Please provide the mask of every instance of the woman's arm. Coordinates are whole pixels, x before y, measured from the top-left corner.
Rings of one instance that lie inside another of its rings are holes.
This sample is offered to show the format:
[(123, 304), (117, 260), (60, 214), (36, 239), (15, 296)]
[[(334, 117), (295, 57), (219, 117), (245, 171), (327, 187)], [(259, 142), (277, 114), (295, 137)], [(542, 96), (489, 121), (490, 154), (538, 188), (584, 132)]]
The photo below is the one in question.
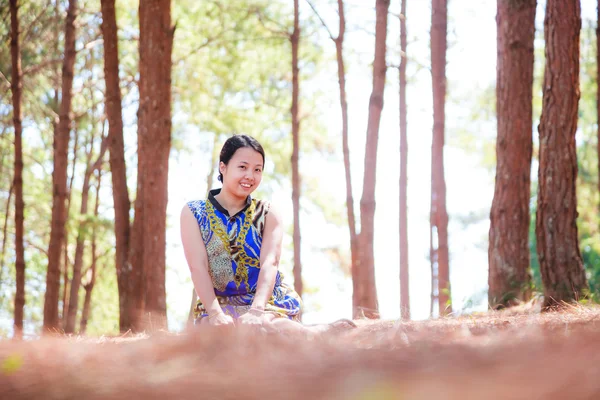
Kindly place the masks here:
[(280, 259), (283, 234), (283, 225), (281, 217), (277, 209), (271, 206), (270, 210), (266, 217), (265, 225), (263, 233), (260, 255), (260, 270), (257, 284), (257, 288), (252, 306), (252, 308), (263, 310), (267, 302), (272, 296)]
[(191, 273), (191, 277), (197, 294), (205, 308), (210, 318), (219, 313), (224, 314), (216, 298), (211, 278), (208, 271), (208, 257), (198, 224), (192, 212), (186, 204), (182, 210), (180, 218), (180, 225), (182, 242), (186, 259)]

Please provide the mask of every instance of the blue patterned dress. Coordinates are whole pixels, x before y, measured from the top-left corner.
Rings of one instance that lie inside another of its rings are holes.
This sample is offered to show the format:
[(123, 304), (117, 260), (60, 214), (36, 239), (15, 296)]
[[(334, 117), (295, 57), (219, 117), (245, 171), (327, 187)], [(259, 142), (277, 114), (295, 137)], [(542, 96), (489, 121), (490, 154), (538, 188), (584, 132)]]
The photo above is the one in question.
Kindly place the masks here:
[[(270, 203), (248, 197), (245, 207), (234, 216), (230, 216), (227, 210), (222, 207), (215, 198), (221, 189), (209, 191), (208, 199), (188, 202), (188, 206), (197, 220), (208, 256), (210, 275), (217, 299), (225, 314), (237, 318), (247, 312), (251, 307), (257, 287), (257, 283), (260, 270), (260, 255), (265, 219), (269, 211)], [(292, 288), (284, 283), (282, 273), (278, 271), (272, 296), (265, 306), (265, 311), (276, 315), (299, 321), (302, 304), (300, 297)], [(205, 308), (199, 299), (194, 311), (196, 323), (208, 315)]]

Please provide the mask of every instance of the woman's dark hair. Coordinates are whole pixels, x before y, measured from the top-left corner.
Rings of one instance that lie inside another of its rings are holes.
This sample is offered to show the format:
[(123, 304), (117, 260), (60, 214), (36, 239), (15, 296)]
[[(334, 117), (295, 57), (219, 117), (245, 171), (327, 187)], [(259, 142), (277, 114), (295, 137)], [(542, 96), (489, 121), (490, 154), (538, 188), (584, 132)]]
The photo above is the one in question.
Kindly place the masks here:
[[(263, 166), (265, 161), (265, 155), (264, 150), (260, 143), (257, 140), (250, 136), (242, 134), (238, 134), (231, 137), (226, 140), (221, 150), (220, 155), (220, 161), (227, 165), (232, 157), (238, 149), (246, 147), (252, 149), (261, 154), (263, 161)], [(218, 180), (223, 183), (223, 175), (219, 172)]]

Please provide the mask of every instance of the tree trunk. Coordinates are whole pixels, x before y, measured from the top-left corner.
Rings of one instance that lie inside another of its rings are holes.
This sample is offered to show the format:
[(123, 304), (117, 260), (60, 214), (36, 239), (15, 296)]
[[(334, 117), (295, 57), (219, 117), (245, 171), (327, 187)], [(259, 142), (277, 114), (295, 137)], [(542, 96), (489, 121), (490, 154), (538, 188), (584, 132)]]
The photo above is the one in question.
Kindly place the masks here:
[[(87, 329), (87, 325), (90, 313), (92, 292), (95, 284), (97, 265), (98, 258), (97, 249), (97, 228), (95, 224), (92, 229), (91, 244), (92, 260), (90, 268), (90, 281), (84, 285), (85, 295), (80, 324), (80, 334), (85, 334)], [(99, 206), (100, 202), (99, 193), (101, 186), (101, 182), (102, 174), (100, 170), (98, 170), (98, 175), (96, 189), (96, 194), (94, 210), (94, 216), (98, 219), (99, 211)]]
[(68, 145), (69, 141), (71, 100), (72, 96), (73, 71), (75, 59), (75, 24), (77, 5), (77, 0), (69, 0), (65, 32), (65, 53), (62, 71), (62, 96), (59, 117), (59, 122), (54, 141), (53, 199), (50, 240), (48, 254), (48, 266), (44, 304), (44, 318), (43, 327), (46, 332), (56, 331), (59, 327), (58, 308), (60, 281), (60, 257), (65, 235), (67, 184)]
[(363, 190), (360, 205), (361, 218), (360, 249), (360, 280), (362, 288), (359, 292), (359, 307), (365, 317), (370, 318), (379, 318), (377, 295), (375, 280), (374, 253), (374, 229), (377, 153), (380, 119), (384, 101), (384, 91), (387, 66), (386, 60), (387, 19), (390, 0), (376, 0), (376, 20), (375, 51), (373, 67), (373, 89), (370, 97), (364, 168)]
[(143, 220), (144, 218), (143, 195), (144, 171), (141, 162), (144, 158), (140, 155), (145, 151), (142, 142), (138, 133), (138, 161), (136, 195), (134, 206), (135, 217), (131, 229), (131, 234), (129, 238), (129, 249), (127, 265), (125, 273), (120, 276), (126, 287), (128, 295), (126, 306), (126, 314), (131, 325), (122, 325), (121, 331), (131, 330), (135, 332), (142, 332), (145, 328), (142, 319), (144, 308), (145, 299), (144, 295), (145, 291), (145, 277), (143, 261)]
[(293, 270), (295, 291), (301, 296), (303, 292), (301, 252), (300, 218), (299, 218), (301, 186), (299, 170), (299, 133), (300, 129), (299, 110), (299, 76), (298, 55), (300, 34), (299, 19), (299, 0), (294, 0), (294, 30), (290, 37), (292, 50), (292, 104), (291, 108), (293, 148), (292, 155), (292, 197), (294, 221), (293, 235), (294, 251), (294, 263)]
[(336, 47), (336, 57), (337, 61), (340, 103), (342, 115), (342, 138), (344, 165), (346, 188), (346, 202), (347, 216), (350, 239), (352, 281), (353, 285), (352, 312), (355, 319), (359, 316), (359, 310), (358, 306), (360, 287), (360, 275), (358, 251), (358, 238), (356, 230), (356, 221), (351, 174), (348, 129), (348, 108), (346, 90), (346, 85), (345, 64), (343, 54), (343, 47), (345, 35), (345, 13), (343, 0), (338, 0), (339, 28), (339, 32), (337, 38), (332, 38)]
[[(68, 224), (66, 224), (64, 232), (65, 238), (63, 246), (63, 260), (61, 265), (63, 276), (62, 305), (63, 303), (62, 312), (60, 318), (60, 324), (64, 329), (66, 324), (69, 305), (69, 289), (70, 285), (69, 276), (69, 268), (71, 265), (69, 258), (69, 250), (68, 246), (69, 232)], [(72, 195), (73, 184), (75, 176), (78, 157), (79, 145), (79, 135), (77, 130), (74, 131), (73, 152), (73, 159), (70, 178), (68, 176), (68, 188), (67, 192), (65, 221), (69, 221)]]
[(14, 312), (14, 336), (22, 339), (23, 323), (23, 313), (25, 301), (25, 267), (23, 237), (24, 233), (24, 213), (23, 186), (22, 123), (21, 103), (22, 85), (21, 58), (20, 54), (19, 37), (19, 24), (17, 0), (10, 0), (11, 26), (11, 58), (12, 64), (11, 81), (11, 85), (13, 108), (13, 119), (15, 134), (15, 157), (14, 162), (15, 168), (14, 175), (15, 207), (15, 241), (16, 259), (15, 263), (16, 273), (16, 290)]
[(399, 72), (399, 104), (400, 126), (400, 171), (399, 194), (399, 233), (400, 267), (399, 271), (400, 287), (400, 309), (401, 319), (406, 320), (410, 320), (409, 268), (408, 247), (407, 202), (407, 156), (408, 152), (407, 129), (406, 76), (407, 54), (406, 7), (407, 0), (401, 0), (400, 30), (401, 58)]
[(536, 0), (523, 0), (519, 2), (497, 1), (497, 129), (496, 154), (497, 161), (494, 199), (491, 207), (488, 256), (489, 264), (489, 281), (488, 302), (491, 307), (505, 307), (528, 298), (530, 285), (528, 240), (530, 219), (529, 209), (532, 148), (531, 128), (532, 124), (532, 97)]
[[(10, 218), (10, 207), (13, 194), (14, 190), (14, 179), (10, 185), (8, 197), (6, 204), (6, 211), (3, 226), (2, 246), (0, 256), (0, 284), (1, 286), (3, 277), (2, 277), (5, 265), (6, 247), (8, 239), (8, 222)], [(0, 290), (0, 308), (2, 308), (4, 300), (3, 293), (4, 291)]]
[(88, 203), (90, 187), (90, 181), (93, 173), (101, 167), (104, 154), (106, 150), (106, 143), (104, 137), (101, 146), (100, 153), (96, 161), (92, 163), (92, 159), (93, 137), (90, 142), (90, 149), (87, 158), (87, 165), (84, 177), (80, 210), (81, 219), (79, 223), (73, 267), (73, 273), (70, 286), (70, 290), (68, 310), (65, 326), (65, 333), (69, 334), (75, 332), (75, 327), (78, 308), (79, 292), (81, 284), (84, 249), (85, 240), (84, 233), (86, 229), (87, 221)]
[(575, 135), (577, 127), (579, 93), (579, 41), (581, 25), (581, 13), (579, 0), (547, 0), (545, 20), (546, 61), (543, 90), (542, 114), (539, 128), (539, 166), (538, 179), (539, 183), (536, 225), (537, 248), (544, 291), (544, 306), (548, 307), (579, 299), (587, 285), (586, 277), (578, 244), (577, 227), (576, 223), (577, 215), (576, 188), (577, 166)]
[[(131, 304), (133, 300), (129, 283), (131, 278), (128, 266), (128, 260), (130, 237), (130, 221), (129, 214), (131, 206), (127, 184), (123, 131), (121, 94), (119, 84), (119, 65), (117, 29), (115, 7), (115, 0), (101, 0), (102, 16), (102, 34), (104, 38), (104, 68), (106, 87), (105, 105), (109, 128), (108, 140), (109, 152), (109, 160), (112, 180), (115, 221), (115, 235), (116, 239), (115, 260), (119, 298), (119, 324), (121, 333), (133, 328), (133, 319), (135, 315), (130, 312), (134, 309)], [(136, 264), (130, 263), (132, 267), (138, 267)]]
[(148, 0), (140, 3), (139, 13), (140, 23), (140, 100), (138, 130), (138, 139), (142, 144), (138, 156), (138, 166), (144, 173), (142, 193), (144, 212), (143, 210), (142, 230), (143, 234), (141, 258), (145, 269), (145, 311), (148, 321), (147, 329), (167, 329), (166, 310), (165, 271), (166, 231), (166, 212), (168, 188), (168, 165), (171, 142), (171, 59), (174, 29), (171, 25), (170, 0)]
[(436, 246), (434, 250), (434, 259), (437, 266), (437, 284), (439, 315), (445, 315), (453, 310), (449, 302), (450, 296), (448, 234), (448, 216), (446, 208), (446, 187), (444, 173), (443, 150), (444, 146), (445, 124), (446, 74), (447, 26), (447, 0), (433, 0), (432, 5), (431, 50), (431, 63), (433, 94), (433, 117), (434, 121), (432, 147), (432, 177), (431, 200), (431, 235), (436, 237), (437, 241), (433, 241)]
[[(430, 212), (430, 251), (429, 253), (431, 269), (431, 278), (430, 283), (431, 287), (430, 298), (430, 317), (433, 318), (434, 314), (435, 307), (437, 304), (438, 298), (437, 275), (437, 252), (434, 247), (433, 237), (434, 233), (434, 221), (433, 216)], [(432, 174), (432, 183), (433, 181), (433, 172)]]

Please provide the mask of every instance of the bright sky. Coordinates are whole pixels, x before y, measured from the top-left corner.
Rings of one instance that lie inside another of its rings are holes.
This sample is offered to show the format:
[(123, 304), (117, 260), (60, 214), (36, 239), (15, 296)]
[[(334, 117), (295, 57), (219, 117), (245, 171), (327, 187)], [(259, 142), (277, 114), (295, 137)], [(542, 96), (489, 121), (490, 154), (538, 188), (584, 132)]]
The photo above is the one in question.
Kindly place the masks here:
[[(488, 219), (464, 228), (454, 217), (475, 214), (488, 216), (493, 194), (494, 175), (480, 165), (480, 155), (467, 153), (449, 145), (460, 129), (488, 138), (494, 135), (495, 123), (466, 125), (460, 117), (472, 110), (450, 101), (446, 110), (447, 124), (445, 158), (448, 209), (450, 216), (449, 237), (452, 296), (455, 309), (487, 309), (487, 249)], [(417, 64), (429, 66), (430, 1), (408, 1), (409, 73), (411, 79), (407, 92), (409, 156), (408, 161), (409, 253), (411, 309), (413, 320), (429, 317), (430, 297), (429, 225), (432, 112), (431, 76), (427, 69), (418, 69)], [(398, 69), (388, 69), (384, 108), (381, 122), (377, 168), (375, 246), (376, 280), (381, 316), (385, 319), (399, 318), (398, 190), (399, 169)], [(453, 0), (449, 2), (448, 62), (449, 98), (466, 98), (492, 86), (496, 76), (496, 1)], [(328, 225), (321, 215), (304, 212), (301, 216), (303, 274), (305, 283), (313, 292), (305, 296), (306, 307), (304, 321), (308, 323), (325, 322), (351, 315), (351, 281), (334, 266), (322, 249), (326, 247), (349, 248), (347, 228)], [(192, 287), (180, 242), (178, 215), (185, 201), (204, 197), (209, 164), (196, 153), (172, 156), (170, 167), (169, 199), (168, 262), (170, 269), (167, 278), (170, 328), (178, 329), (187, 316)], [(357, 211), (362, 191), (362, 173), (369, 98), (372, 80), (373, 36), (363, 30), (347, 33), (346, 43), (347, 53), (351, 152), (354, 193)], [(319, 159), (300, 159), (302, 174), (319, 177), (322, 193), (343, 206), (346, 195), (341, 150), (336, 162)], [(317, 82), (327, 95), (328, 135), (338, 137), (341, 149), (340, 116), (335, 65)], [(356, 20), (367, 30), (374, 31), (374, 2), (347, 1), (348, 25), (356, 26)], [(283, 190), (271, 199), (285, 209), (287, 225), (292, 223), (291, 191)], [(388, 45), (399, 49), (399, 25), (397, 19), (389, 16)], [(583, 18), (595, 19), (595, 0), (581, 0)], [(291, 284), (292, 259), (290, 251), (284, 257), (281, 268)], [(323, 3), (321, 11), (333, 30), (337, 26), (336, 15)], [(196, 132), (189, 132), (187, 146), (193, 149), (201, 147)], [(539, 1), (537, 13), (538, 30), (543, 26), (544, 1)], [(399, 64), (395, 50), (388, 52), (388, 64)], [(400, 1), (393, 1), (389, 11), (399, 13)], [(311, 10), (301, 1), (301, 10), (306, 16)], [(284, 247), (291, 249), (291, 237), (286, 237)], [(483, 126), (491, 132), (480, 132)], [(332, 44), (327, 51), (335, 52)]]

